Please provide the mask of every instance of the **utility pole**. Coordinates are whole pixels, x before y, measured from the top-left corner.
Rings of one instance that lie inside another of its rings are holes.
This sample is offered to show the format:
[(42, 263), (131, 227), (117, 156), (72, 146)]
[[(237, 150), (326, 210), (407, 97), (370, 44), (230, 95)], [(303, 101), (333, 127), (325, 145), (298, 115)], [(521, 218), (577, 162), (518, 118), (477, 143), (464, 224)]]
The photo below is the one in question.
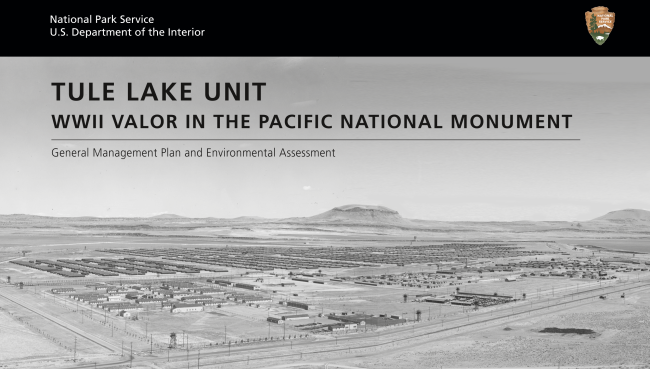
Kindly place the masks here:
[(197, 368), (200, 368), (200, 348), (198, 351), (197, 364)]
[(130, 363), (130, 367), (132, 368), (133, 352), (133, 347), (132, 349), (133, 342), (131, 342)]
[(78, 338), (74, 337), (74, 353), (73, 362), (77, 363), (76, 362), (76, 347), (77, 339)]

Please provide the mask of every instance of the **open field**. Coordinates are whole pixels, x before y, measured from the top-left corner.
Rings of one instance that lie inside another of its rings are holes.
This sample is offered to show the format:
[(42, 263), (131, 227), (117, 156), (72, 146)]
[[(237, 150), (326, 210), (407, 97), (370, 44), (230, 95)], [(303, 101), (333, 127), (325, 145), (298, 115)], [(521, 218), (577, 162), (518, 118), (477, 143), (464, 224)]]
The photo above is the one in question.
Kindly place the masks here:
[[(500, 367), (566, 367), (634, 365), (647, 365), (650, 359), (650, 345), (648, 341), (650, 330), (650, 291), (630, 294), (623, 304), (623, 299), (598, 300), (588, 305), (536, 317), (519, 319), (499, 326), (464, 334), (444, 340), (421, 345), (399, 353), (393, 353), (353, 363), (361, 367), (390, 368), (466, 367), (471, 368)], [(594, 334), (541, 333), (542, 329), (550, 327), (587, 329), (594, 330)]]
[[(569, 241), (573, 244), (595, 246), (606, 250), (616, 250), (640, 253), (650, 253), (650, 238), (646, 238), (642, 239), (573, 239)], [(559, 242), (568, 242), (568, 240), (556, 240)]]
[(27, 361), (37, 359), (45, 359), (49, 357), (57, 357), (70, 355), (70, 353), (59, 345), (42, 336), (37, 330), (42, 328), (35, 328), (26, 324), (29, 318), (26, 314), (22, 314), (4, 300), (0, 302), (0, 330), (2, 333), (0, 340), (0, 344), (3, 348), (2, 360), (13, 361), (18, 359)]

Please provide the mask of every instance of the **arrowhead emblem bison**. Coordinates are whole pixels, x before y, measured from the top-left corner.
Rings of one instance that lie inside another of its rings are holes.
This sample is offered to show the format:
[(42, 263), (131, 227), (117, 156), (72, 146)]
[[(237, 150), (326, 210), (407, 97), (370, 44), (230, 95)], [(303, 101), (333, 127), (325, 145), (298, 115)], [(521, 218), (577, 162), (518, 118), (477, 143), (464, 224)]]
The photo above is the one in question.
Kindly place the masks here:
[(585, 15), (588, 30), (594, 41), (599, 45), (603, 45), (610, 35), (613, 29), (615, 14), (611, 12), (609, 12), (607, 7), (598, 6), (600, 7), (594, 7), (591, 12), (586, 12)]

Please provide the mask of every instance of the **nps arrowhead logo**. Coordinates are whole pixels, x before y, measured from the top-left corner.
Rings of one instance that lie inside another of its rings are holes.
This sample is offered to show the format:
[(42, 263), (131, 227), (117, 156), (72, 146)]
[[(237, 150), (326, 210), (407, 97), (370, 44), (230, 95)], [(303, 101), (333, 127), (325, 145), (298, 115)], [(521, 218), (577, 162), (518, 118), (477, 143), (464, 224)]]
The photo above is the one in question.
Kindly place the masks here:
[(613, 29), (615, 13), (608, 12), (608, 7), (598, 6), (600, 7), (594, 7), (591, 12), (586, 12), (585, 14), (587, 26), (590, 34), (594, 40), (598, 45), (602, 45), (608, 38)]

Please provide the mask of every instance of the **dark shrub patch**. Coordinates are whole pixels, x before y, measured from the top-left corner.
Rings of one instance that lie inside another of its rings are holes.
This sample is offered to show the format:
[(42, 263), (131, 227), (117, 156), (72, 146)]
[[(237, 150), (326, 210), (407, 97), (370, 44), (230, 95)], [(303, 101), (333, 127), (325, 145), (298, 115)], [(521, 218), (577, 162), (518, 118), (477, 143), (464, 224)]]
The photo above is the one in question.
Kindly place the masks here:
[(587, 335), (593, 334), (597, 333), (590, 329), (566, 328), (557, 328), (554, 327), (550, 328), (545, 328), (539, 332), (542, 333), (553, 333), (568, 334), (572, 334)]

